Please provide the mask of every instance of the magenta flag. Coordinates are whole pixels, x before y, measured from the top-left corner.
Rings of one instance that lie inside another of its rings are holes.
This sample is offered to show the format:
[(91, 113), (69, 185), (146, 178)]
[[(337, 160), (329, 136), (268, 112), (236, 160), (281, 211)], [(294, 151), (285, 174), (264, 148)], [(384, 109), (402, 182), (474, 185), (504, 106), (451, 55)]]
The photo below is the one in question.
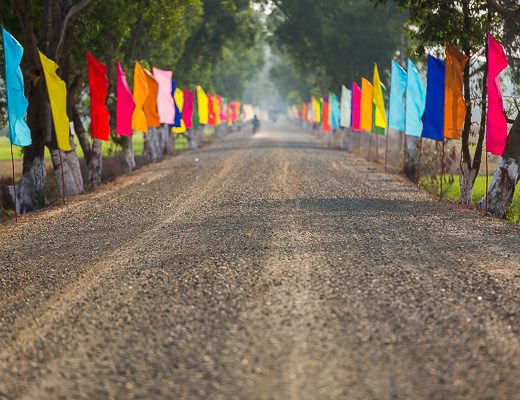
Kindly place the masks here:
[(353, 83), (352, 96), (352, 130), (360, 130), (360, 125), (361, 105), (361, 90), (359, 86), (355, 83)]
[(500, 84), (499, 75), (508, 65), (508, 61), (503, 47), (488, 33), (488, 76), (487, 80), (488, 102), (488, 108), (486, 128), (486, 151), (496, 155), (501, 156), (505, 147), (507, 136), (507, 123), (504, 112), (502, 93)]
[(172, 94), (172, 86), (173, 72), (163, 70), (153, 67), (153, 73), (154, 77), (159, 84), (159, 88), (157, 102), (160, 122), (164, 124), (174, 124), (175, 111), (174, 104), (174, 100)]
[(117, 73), (116, 96), (116, 134), (127, 136), (132, 136), (132, 115), (135, 108), (135, 105), (132, 93), (127, 82), (126, 77), (121, 65), (118, 62), (116, 65)]
[(184, 122), (187, 129), (193, 129), (193, 122), (194, 100), (195, 97), (194, 92), (184, 89), (184, 104), (182, 116)]

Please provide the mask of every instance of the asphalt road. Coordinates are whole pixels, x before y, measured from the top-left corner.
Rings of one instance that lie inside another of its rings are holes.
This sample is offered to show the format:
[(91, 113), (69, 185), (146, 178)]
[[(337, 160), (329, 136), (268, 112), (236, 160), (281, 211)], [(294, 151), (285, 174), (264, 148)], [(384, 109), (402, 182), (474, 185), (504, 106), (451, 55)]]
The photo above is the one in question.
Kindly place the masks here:
[(487, 399), (520, 399), (520, 226), (480, 216), (476, 211), (438, 202), (400, 178), (343, 151), (326, 148), (310, 135), (284, 125), (264, 128), (258, 135), (232, 134), (219, 143), (151, 166), (68, 203), (0, 226), (0, 399)]

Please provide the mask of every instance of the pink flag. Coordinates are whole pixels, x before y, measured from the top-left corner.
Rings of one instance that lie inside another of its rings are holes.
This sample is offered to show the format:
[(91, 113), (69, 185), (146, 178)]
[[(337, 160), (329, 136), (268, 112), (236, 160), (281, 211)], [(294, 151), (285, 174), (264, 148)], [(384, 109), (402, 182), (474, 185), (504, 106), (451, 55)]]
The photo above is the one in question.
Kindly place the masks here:
[(174, 124), (175, 110), (174, 106), (174, 102), (172, 94), (172, 84), (173, 72), (163, 70), (153, 67), (153, 74), (155, 79), (159, 84), (159, 89), (157, 101), (158, 110), (159, 114), (160, 122), (164, 124)]
[(488, 36), (488, 77), (487, 81), (488, 101), (488, 108), (486, 130), (486, 151), (490, 152), (493, 154), (501, 156), (505, 147), (507, 136), (507, 124), (505, 116), (501, 88), (499, 79), (499, 75), (508, 65), (508, 61), (503, 48), (489, 33)]
[(194, 100), (194, 96), (195, 98), (194, 92), (190, 91), (191, 90), (184, 89), (184, 105), (183, 112), (182, 116), (186, 127), (188, 129), (192, 129), (193, 127), (193, 122)]
[(120, 64), (116, 63), (117, 74), (116, 97), (116, 134), (127, 136), (132, 136), (132, 116), (135, 106), (132, 93), (128, 85), (125, 74)]
[(361, 103), (361, 90), (359, 86), (355, 83), (353, 83), (352, 98), (352, 130), (360, 130)]

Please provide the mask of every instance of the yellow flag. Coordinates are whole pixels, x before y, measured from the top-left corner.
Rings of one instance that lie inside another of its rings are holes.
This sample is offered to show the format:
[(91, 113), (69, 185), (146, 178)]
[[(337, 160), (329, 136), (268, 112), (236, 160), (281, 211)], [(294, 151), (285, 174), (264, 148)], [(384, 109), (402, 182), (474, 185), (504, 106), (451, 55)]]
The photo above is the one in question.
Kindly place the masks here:
[(374, 65), (373, 86), (373, 102), (375, 106), (375, 126), (382, 128), (387, 128), (387, 120), (385, 108), (384, 103), (384, 97), (382, 87), (378, 70), (377, 64)]
[(320, 109), (321, 111), (320, 102), (320, 101), (314, 97), (312, 97), (312, 101), (314, 112), (314, 122), (316, 123), (320, 123), (321, 121), (321, 114)]
[(69, 132), (70, 127), (66, 109), (67, 105), (66, 96), (67, 98), (66, 84), (56, 73), (56, 71), (59, 67), (55, 62), (48, 58), (38, 50), (43, 69), (51, 108), (58, 148), (64, 151), (71, 151)]
[(360, 130), (363, 130), (371, 132), (372, 130), (373, 106), (373, 86), (366, 78), (362, 78), (361, 108), (360, 123)]
[(143, 109), (149, 92), (148, 87), (146, 75), (143, 69), (138, 62), (137, 64), (136, 62), (134, 70), (134, 82), (133, 95), (135, 104), (135, 108), (133, 112), (132, 119), (132, 129), (146, 133), (148, 131), (148, 127), (147, 123), (146, 116)]
[(198, 109), (199, 123), (203, 125), (207, 125), (208, 123), (209, 111), (209, 101), (208, 97), (205, 92), (201, 86), (197, 86), (197, 101)]
[[(174, 100), (180, 113), (182, 114), (184, 106), (184, 93), (181, 89), (177, 88), (176, 88), (174, 92)], [(174, 133), (184, 133), (186, 132), (186, 128), (185, 123), (183, 118), (181, 118), (180, 121), (181, 126), (179, 127), (173, 127), (172, 129)]]

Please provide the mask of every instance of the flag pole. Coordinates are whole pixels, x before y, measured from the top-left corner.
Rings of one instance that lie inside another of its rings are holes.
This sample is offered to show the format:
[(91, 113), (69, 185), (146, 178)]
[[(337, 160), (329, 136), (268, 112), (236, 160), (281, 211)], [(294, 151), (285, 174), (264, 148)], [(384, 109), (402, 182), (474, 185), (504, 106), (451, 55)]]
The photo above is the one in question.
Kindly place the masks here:
[(376, 163), (379, 163), (379, 156), (378, 158), (379, 150), (379, 134), (376, 134)]
[(420, 187), (420, 177), (421, 167), (422, 149), (423, 141), (421, 137), (419, 140), (419, 155), (417, 171), (417, 187)]
[(485, 163), (486, 175), (486, 185), (485, 192), (486, 190), (485, 197), (485, 211), (487, 214), (488, 210), (488, 182), (489, 178), (488, 167), (488, 152), (486, 151)]
[(12, 174), (13, 184), (14, 202), (15, 218), (15, 222), (18, 222), (17, 200), (16, 186), (15, 173), (15, 168), (13, 150), (13, 146), (11, 142), (10, 147), (12, 166)]
[(372, 132), (369, 131), (369, 144), (368, 159), (370, 162), (371, 158), (371, 154), (372, 138)]
[(64, 173), (64, 169), (62, 156), (61, 151), (62, 150), (58, 148), (59, 154), (60, 163), (61, 167), (62, 189), (62, 195), (63, 205), (65, 205), (65, 192)]
[(444, 170), (444, 166), (445, 146), (445, 139), (443, 138), (442, 142), (442, 146), (441, 165), (441, 173), (440, 186), (439, 201), (441, 201), (443, 196), (443, 188)]
[(388, 144), (389, 128), (387, 128), (386, 133), (385, 153), (385, 171), (387, 171), (387, 167), (388, 151)]

